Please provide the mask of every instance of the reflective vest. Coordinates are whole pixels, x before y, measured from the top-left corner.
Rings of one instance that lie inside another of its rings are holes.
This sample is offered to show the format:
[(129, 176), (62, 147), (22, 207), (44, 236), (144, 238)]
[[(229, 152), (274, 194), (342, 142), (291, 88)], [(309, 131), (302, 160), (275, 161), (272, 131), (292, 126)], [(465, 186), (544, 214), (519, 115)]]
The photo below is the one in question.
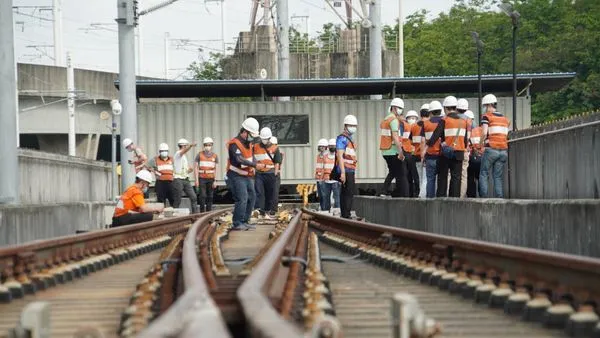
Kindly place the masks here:
[(456, 151), (465, 151), (467, 146), (464, 141), (465, 136), (467, 132), (467, 123), (464, 119), (448, 117), (444, 121), (444, 143), (448, 146), (452, 147)]
[[(423, 128), (425, 137), (425, 141), (428, 142), (432, 135), (438, 124), (438, 123), (431, 122), (430, 120), (425, 120), (423, 124)], [(432, 155), (438, 156), (440, 153), (440, 147), (441, 143), (439, 139), (434, 143), (434, 145), (430, 147), (427, 147), (427, 154)]]
[(504, 150), (508, 149), (508, 128), (510, 124), (509, 120), (504, 116), (500, 116), (490, 113), (486, 113), (485, 116), (489, 120), (488, 129), (488, 133), (486, 142), (486, 146), (488, 146), (494, 149)]
[(380, 123), (380, 150), (387, 150), (391, 149), (394, 144), (393, 141), (392, 137), (391, 122), (397, 117), (393, 116), (389, 116)]
[(407, 122), (405, 121), (401, 121), (401, 122), (403, 126), (403, 133), (401, 137), (402, 144), (402, 148), (404, 152), (413, 154), (414, 148), (412, 144), (411, 135), (412, 126)]
[(275, 168), (275, 164), (271, 158), (274, 157), (277, 147), (276, 145), (271, 145), (266, 148), (261, 144), (254, 144), (254, 158), (257, 161), (255, 162), (265, 164), (265, 169), (257, 169), (258, 171), (263, 172), (269, 172)]
[[(229, 147), (233, 142), (237, 146), (241, 153), (241, 157), (247, 161), (252, 162), (253, 160), (253, 154), (251, 146), (247, 147), (236, 137), (229, 141), (226, 145), (226, 149), (229, 149)], [(230, 159), (228, 159), (227, 166), (226, 168), (228, 172), (230, 170), (242, 176), (254, 176), (254, 168), (242, 164), (239, 168), (231, 164)]]
[(115, 209), (114, 213), (114, 217), (122, 216), (126, 214), (131, 211), (139, 212), (139, 208), (135, 206), (133, 202), (133, 198), (137, 196), (138, 200), (140, 197), (143, 202), (143, 193), (141, 189), (134, 184), (126, 189), (120, 197)]
[(421, 133), (421, 127), (416, 123), (411, 126), (412, 142), (412, 143), (414, 147), (414, 154), (417, 156), (421, 156), (421, 142), (422, 138)]
[[(344, 164), (344, 168), (347, 169), (355, 170), (357, 166), (357, 156), (356, 152), (355, 145), (353, 145), (353, 140), (351, 143), (349, 137), (348, 140), (343, 156)], [(346, 135), (342, 134), (344, 137), (348, 137)]]
[(155, 159), (157, 169), (160, 173), (161, 174), (158, 180), (163, 181), (173, 181), (174, 177), (174, 170), (173, 161), (172, 157), (166, 157), (168, 158), (164, 160), (159, 156), (158, 155)]
[(470, 139), (470, 145), (471, 149), (476, 150), (482, 149), (483, 148), (481, 144), (482, 127), (479, 126), (471, 130)]
[(324, 157), (322, 153), (319, 153), (316, 158), (315, 167), (315, 179), (318, 180), (323, 180), (324, 178), (324, 166), (325, 162)]
[(204, 179), (214, 179), (216, 172), (215, 173), (217, 159), (217, 155), (212, 152), (210, 156), (206, 156), (205, 151), (199, 152), (198, 173), (199, 178)]
[(336, 153), (332, 154), (328, 150), (325, 155), (321, 154), (317, 154), (317, 160), (315, 170), (315, 178), (318, 180), (329, 180), (330, 176), (335, 164), (335, 154)]

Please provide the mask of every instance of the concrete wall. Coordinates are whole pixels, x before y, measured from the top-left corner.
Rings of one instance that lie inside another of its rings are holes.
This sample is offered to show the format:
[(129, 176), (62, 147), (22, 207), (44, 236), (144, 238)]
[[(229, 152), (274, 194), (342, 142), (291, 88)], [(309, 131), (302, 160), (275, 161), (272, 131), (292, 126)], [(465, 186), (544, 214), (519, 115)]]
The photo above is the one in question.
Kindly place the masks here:
[(74, 203), (50, 204), (46, 205), (0, 206), (0, 246), (24, 243), (30, 241), (74, 234), (78, 230), (91, 230), (100, 229), (111, 223), (114, 207), (112, 203), (106, 202), (79, 202)]
[(576, 126), (572, 126), (562, 129), (543, 132), (533, 135), (514, 139), (509, 142), (509, 167), (510, 197), (522, 199), (551, 199), (600, 198), (600, 121), (595, 121)]
[(57, 154), (46, 153), (32, 150), (19, 149), (20, 183), (20, 198), (22, 204), (64, 203), (90, 201), (110, 201), (111, 176), (110, 163), (89, 160)]
[(452, 199), (392, 199), (364, 196), (356, 196), (354, 202), (354, 208), (358, 216), (363, 217), (370, 222), (439, 234), (486, 241), (587, 256), (600, 257), (600, 200), (562, 200), (542, 201), (538, 200)]

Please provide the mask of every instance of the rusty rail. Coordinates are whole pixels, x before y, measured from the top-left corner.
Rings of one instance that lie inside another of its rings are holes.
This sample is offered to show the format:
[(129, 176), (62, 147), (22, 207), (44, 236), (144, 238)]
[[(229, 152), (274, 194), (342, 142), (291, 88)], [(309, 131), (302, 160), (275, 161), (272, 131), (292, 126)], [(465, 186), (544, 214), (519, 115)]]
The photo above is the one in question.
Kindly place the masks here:
[(184, 292), (178, 300), (161, 316), (154, 320), (148, 328), (139, 335), (139, 337), (170, 337), (174, 336), (183, 337), (231, 337), (221, 313), (210, 295), (210, 291), (199, 261), (197, 244), (203, 235), (209, 229), (211, 220), (231, 210), (232, 209), (223, 209), (205, 214), (194, 223), (188, 232), (184, 241), (182, 252), (182, 261)]
[[(287, 227), (259, 262), (237, 291), (237, 296), (240, 301), (248, 326), (248, 332), (254, 337), (302, 337), (303, 333), (295, 326), (284, 318), (273, 304), (278, 304), (283, 300), (285, 284), (290, 273), (294, 269), (282, 266), (283, 257), (288, 258), (297, 252), (297, 247), (305, 243), (306, 238), (302, 235), (306, 227), (306, 222), (301, 220), (302, 212), (297, 212), (292, 219)], [(293, 261), (290, 265), (299, 263)]]

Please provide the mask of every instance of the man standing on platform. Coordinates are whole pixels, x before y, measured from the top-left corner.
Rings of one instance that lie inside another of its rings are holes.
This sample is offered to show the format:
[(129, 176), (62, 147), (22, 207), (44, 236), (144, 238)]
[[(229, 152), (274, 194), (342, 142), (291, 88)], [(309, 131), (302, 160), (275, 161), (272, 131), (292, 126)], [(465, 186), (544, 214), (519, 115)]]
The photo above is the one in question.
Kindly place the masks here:
[(357, 165), (357, 148), (352, 138), (357, 131), (357, 118), (353, 115), (346, 115), (343, 121), (344, 125), (344, 131), (336, 138), (336, 147), (337, 151), (336, 162), (337, 165), (336, 172), (342, 185), (341, 190), (341, 217), (346, 218), (350, 218), (356, 186), (355, 185), (355, 173)]
[(190, 200), (191, 206), (191, 213), (198, 213), (198, 208), (197, 201), (195, 192), (189, 181), (189, 173), (193, 172), (193, 169), (189, 166), (186, 154), (190, 149), (196, 146), (196, 143), (191, 144), (185, 139), (180, 139), (177, 143), (179, 149), (174, 156), (174, 191), (175, 197), (174, 207), (179, 208), (182, 196), (184, 192)]
[(217, 155), (212, 151), (213, 143), (213, 139), (207, 136), (203, 141), (203, 150), (196, 155), (194, 163), (195, 186), (199, 195), (200, 212), (211, 211), (212, 207), (214, 192), (216, 185), (215, 181), (218, 159)]

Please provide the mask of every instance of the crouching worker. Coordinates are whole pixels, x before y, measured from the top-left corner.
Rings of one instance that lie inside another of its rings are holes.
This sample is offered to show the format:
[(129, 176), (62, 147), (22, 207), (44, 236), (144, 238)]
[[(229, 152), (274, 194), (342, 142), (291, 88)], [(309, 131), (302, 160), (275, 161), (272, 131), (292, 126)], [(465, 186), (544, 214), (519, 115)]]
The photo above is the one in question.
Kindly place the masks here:
[(139, 171), (136, 175), (136, 180), (134, 184), (128, 187), (124, 193), (120, 197), (113, 216), (111, 228), (126, 225), (150, 221), (153, 219), (153, 213), (159, 213), (163, 211), (163, 206), (161, 205), (154, 207), (145, 204), (144, 195), (153, 179), (152, 174), (146, 169)]

